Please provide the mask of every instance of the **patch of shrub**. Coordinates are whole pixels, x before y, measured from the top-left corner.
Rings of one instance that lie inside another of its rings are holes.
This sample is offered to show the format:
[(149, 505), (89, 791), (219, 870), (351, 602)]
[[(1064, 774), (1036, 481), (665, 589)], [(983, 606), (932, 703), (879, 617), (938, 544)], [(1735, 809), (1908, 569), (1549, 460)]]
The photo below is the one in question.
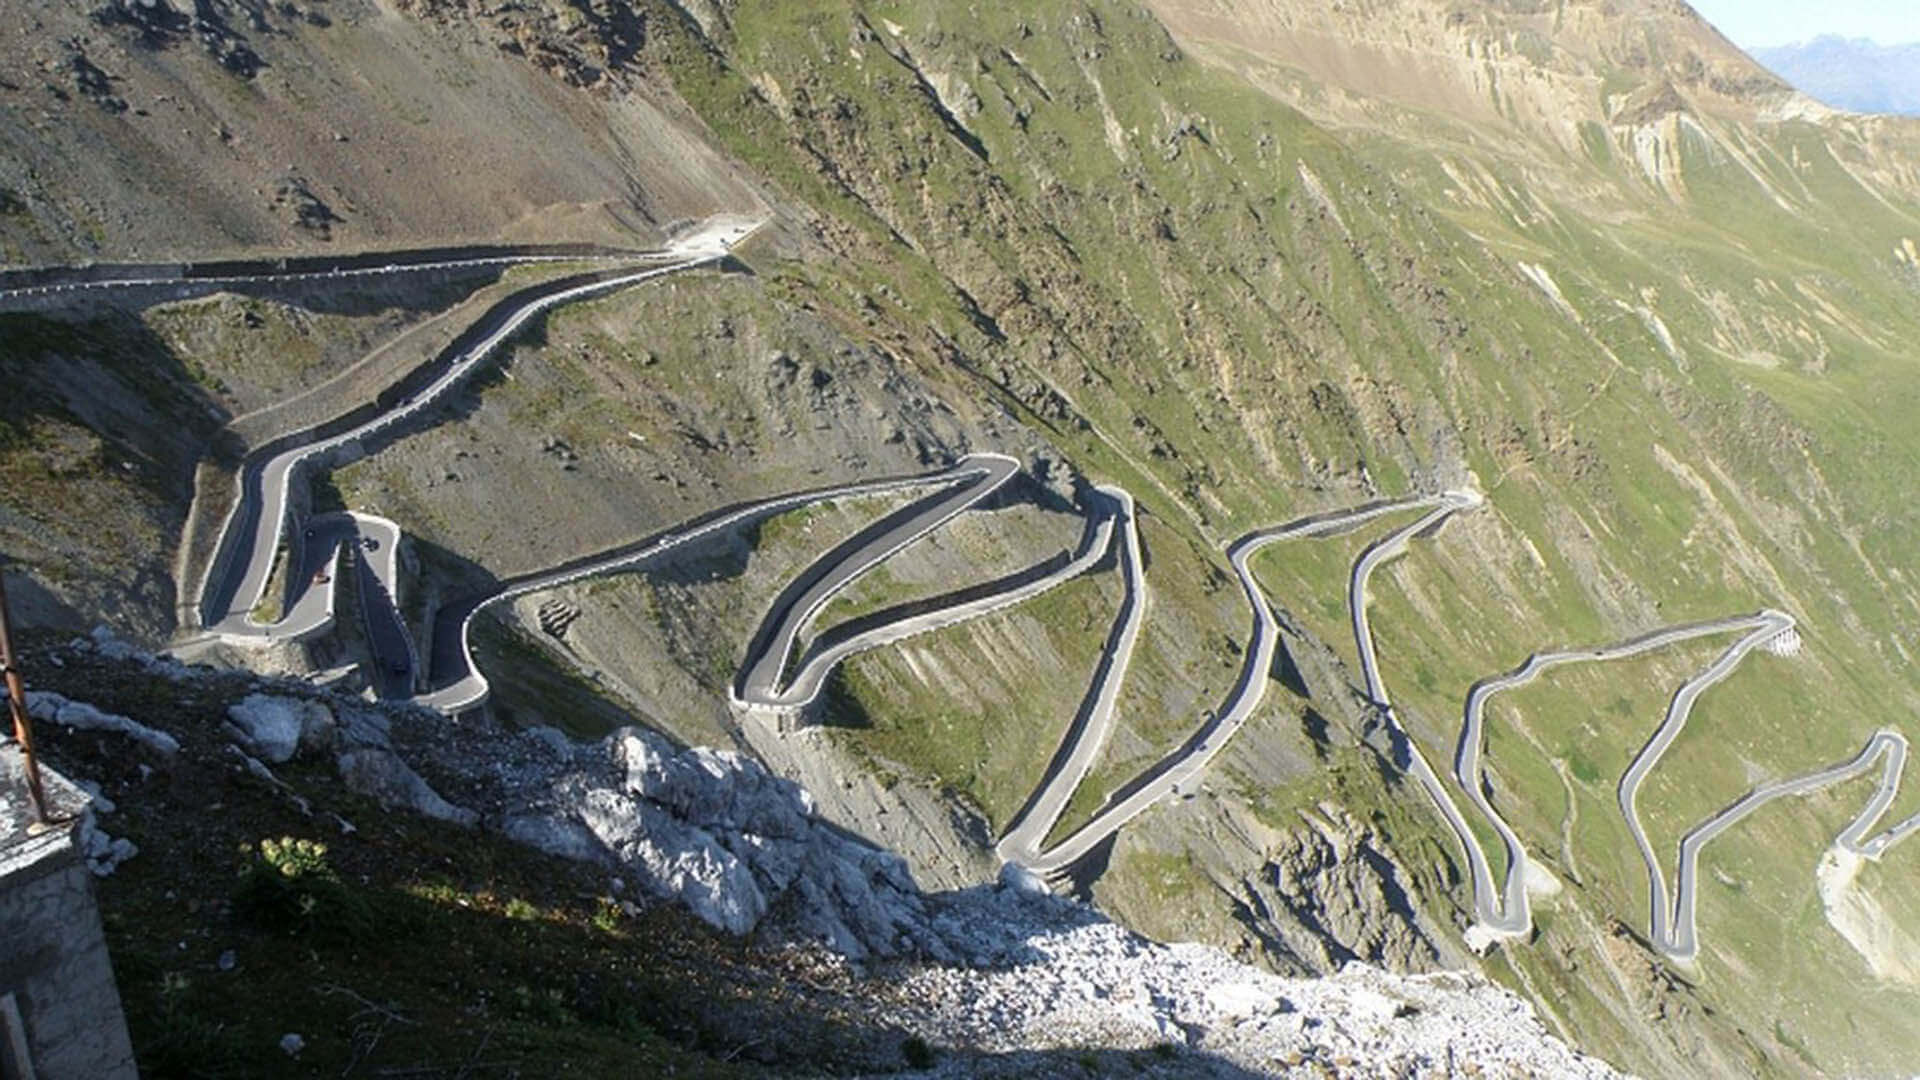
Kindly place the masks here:
[(241, 845), (242, 864), (235, 899), (235, 912), (264, 930), (299, 937), (311, 936), (335, 940), (358, 938), (368, 929), (371, 918), (367, 903), (343, 884), (327, 858), (327, 846), (318, 841), (288, 837), (262, 839), (258, 845)]
[(903, 1059), (908, 1066), (915, 1069), (929, 1069), (936, 1063), (933, 1048), (920, 1036), (910, 1035), (901, 1043), (901, 1051)]

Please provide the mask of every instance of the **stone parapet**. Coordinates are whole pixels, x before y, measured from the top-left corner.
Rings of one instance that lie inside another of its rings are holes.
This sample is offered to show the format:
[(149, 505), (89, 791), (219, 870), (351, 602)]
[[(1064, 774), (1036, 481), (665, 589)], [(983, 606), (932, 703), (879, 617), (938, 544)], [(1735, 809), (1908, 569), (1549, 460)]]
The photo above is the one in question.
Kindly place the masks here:
[(41, 768), (53, 824), (33, 825), (19, 752), (11, 742), (0, 744), (0, 1075), (52, 1080), (133, 1080), (137, 1073), (94, 894), (94, 880), (82, 856), (93, 824), (86, 794), (55, 772)]

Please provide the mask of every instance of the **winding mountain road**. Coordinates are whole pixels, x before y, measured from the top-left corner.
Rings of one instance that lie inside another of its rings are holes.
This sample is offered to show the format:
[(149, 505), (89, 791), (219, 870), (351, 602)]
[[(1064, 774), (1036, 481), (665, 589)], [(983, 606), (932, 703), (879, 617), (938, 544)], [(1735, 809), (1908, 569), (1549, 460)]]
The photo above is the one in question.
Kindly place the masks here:
[(1117, 701), (1145, 618), (1148, 598), (1133, 497), (1122, 488), (1104, 487), (1097, 490), (1117, 504), (1121, 533), (1117, 547), (1125, 592), (1088, 691), (1039, 785), (995, 847), (1001, 860), (1033, 869), (1045, 860), (1042, 846), (1109, 739)]
[(1133, 500), (1123, 489), (1097, 486), (1089, 497), (1094, 506), (1083, 541), (1076, 552), (1063, 554), (1002, 581), (874, 613), (821, 633), (798, 662), (784, 689), (768, 686), (756, 702), (793, 707), (815, 701), (830, 670), (853, 655), (969, 621), (1030, 600), (1067, 581), (1092, 571), (1112, 549), (1117, 528), (1125, 531), (1137, 556)]
[[(1649, 874), (1651, 914), (1650, 937), (1661, 951), (1680, 960), (1690, 958), (1697, 952), (1692, 923), (1692, 864), (1683, 858), (1680, 870), (1680, 893), (1670, 905), (1662, 864), (1646, 835), (1637, 806), (1639, 790), (1685, 726), (1699, 695), (1728, 677), (1750, 651), (1794, 630), (1796, 620), (1784, 613), (1768, 609), (1756, 617), (1753, 627), (1704, 670), (1685, 682), (1674, 694), (1662, 723), (1632, 761), (1620, 781), (1617, 792), (1619, 806)], [(1732, 808), (1713, 819), (1732, 813)], [(1677, 916), (1684, 907), (1684, 920)]]
[[(472, 343), (454, 347), (410, 375), (409, 382), (425, 381), (425, 385), (364, 421), (322, 436), (337, 420), (284, 437), (246, 458), (236, 480), (240, 492), (223, 530), (221, 543), (203, 581), (200, 606), (202, 627), (229, 643), (254, 644), (303, 639), (330, 624), (331, 598), (323, 606), (306, 598), (301, 578), (293, 580), (287, 618), (269, 625), (256, 622), (250, 614), (264, 595), (288, 521), (289, 488), (301, 468), (355, 452), (361, 444), (429, 410), (533, 318), (557, 306), (724, 259), (732, 246), (759, 226), (725, 218), (680, 239), (663, 254), (671, 260), (664, 265), (574, 278), (525, 289), (490, 309), (462, 339)], [(395, 669), (399, 653), (389, 650), (390, 665), (379, 678), (411, 685), (417, 665), (408, 659), (405, 671)]]
[(1492, 804), (1487, 788), (1484, 763), (1484, 716), (1487, 705), (1497, 695), (1529, 685), (1548, 671), (1568, 664), (1625, 660), (1692, 640), (1742, 630), (1768, 630), (1770, 640), (1783, 632), (1778, 620), (1765, 613), (1668, 627), (1604, 646), (1538, 652), (1515, 670), (1481, 680), (1468, 691), (1453, 772), (1455, 781), (1500, 836), (1505, 852), (1507, 868), (1503, 886), (1496, 888), (1489, 861), (1475, 834), (1468, 832), (1466, 849), (1475, 901), (1476, 925), (1468, 931), (1469, 942), (1477, 947), (1494, 940), (1524, 936), (1532, 931), (1532, 921), (1526, 884), (1530, 859), (1518, 834)]
[(1349, 613), (1367, 694), (1379, 710), (1390, 735), (1406, 755), (1401, 767), (1422, 787), (1464, 850), (1472, 850), (1473, 838), (1470, 827), (1428, 761), (1417, 740), (1401, 724), (1380, 670), (1368, 612), (1370, 579), (1379, 566), (1403, 554), (1412, 539), (1437, 532), (1453, 514), (1479, 508), (1486, 501), (1477, 491), (1451, 490), (1431, 500), (1432, 508), (1416, 521), (1396, 529), (1367, 548), (1353, 565), (1349, 586)]
[(803, 694), (782, 693), (784, 677), (800, 634), (834, 596), (884, 561), (994, 493), (1019, 471), (1019, 461), (1001, 454), (976, 454), (965, 459), (950, 489), (914, 503), (869, 526), (806, 566), (775, 598), (747, 650), (746, 659), (731, 688), (732, 703), (740, 707), (801, 705), (817, 695), (821, 678), (815, 677)]
[(1685, 725), (1701, 693), (1728, 677), (1756, 647), (1791, 655), (1800, 645), (1794, 618), (1769, 609), (1753, 615), (1668, 627), (1604, 646), (1536, 653), (1515, 670), (1479, 681), (1468, 693), (1453, 777), (1500, 836), (1508, 862), (1503, 884), (1497, 888), (1485, 853), (1472, 833), (1464, 835), (1475, 901), (1475, 924), (1467, 933), (1468, 944), (1480, 950), (1495, 940), (1523, 937), (1533, 930), (1527, 887), (1531, 862), (1522, 839), (1492, 804), (1484, 775), (1484, 709), (1495, 695), (1527, 685), (1552, 668), (1574, 663), (1622, 660), (1703, 637), (1745, 630), (1733, 646), (1676, 690), (1663, 721), (1623, 775), (1618, 788), (1619, 806), (1649, 874), (1650, 940), (1665, 956), (1684, 963), (1696, 959), (1699, 949), (1696, 912), (1699, 855), (1707, 844), (1764, 806), (1784, 797), (1801, 796), (1859, 777), (1880, 757), (1886, 758), (1880, 781), (1864, 808), (1835, 839), (1834, 847), (1873, 861), (1920, 829), (1920, 812), (1869, 838), (1865, 835), (1889, 810), (1901, 784), (1908, 747), (1906, 736), (1888, 729), (1874, 734), (1855, 757), (1809, 774), (1760, 786), (1691, 829), (1680, 841), (1674, 891), (1669, 894), (1661, 863), (1638, 814), (1638, 792)]
[[(1240, 678), (1216, 712), (1188, 741), (1121, 789), (1090, 820), (1049, 851), (1035, 852), (1035, 835), (1044, 836), (1057, 822), (1057, 817), (1027, 823), (1011, 853), (1026, 869), (1043, 876), (1063, 873), (1154, 803), (1197, 777), (1249, 719), (1263, 700), (1278, 647), (1279, 623), (1248, 562), (1261, 549), (1281, 541), (1341, 534), (1382, 515), (1423, 507), (1435, 508), (1412, 527), (1395, 534), (1405, 540), (1461, 509), (1479, 504), (1478, 494), (1451, 493), (1380, 503), (1311, 517), (1244, 537), (1229, 548), (1229, 557), (1255, 619)], [(1042, 782), (1052, 783), (1063, 761), (1057, 757), (1055, 768)]]
[[(389, 274), (574, 261), (606, 261), (621, 266), (522, 289), (490, 308), (448, 350), (414, 371), (383, 400), (279, 438), (247, 457), (236, 479), (238, 496), (198, 593), (202, 627), (228, 643), (253, 645), (309, 639), (334, 626), (340, 575), (351, 566), (373, 663), (369, 678), (377, 693), (455, 714), (485, 701), (490, 687), (471, 656), (470, 631), (474, 615), (492, 604), (596, 575), (632, 570), (671, 555), (689, 543), (806, 506), (863, 495), (938, 489), (886, 516), (812, 562), (773, 599), (729, 691), (736, 708), (790, 711), (815, 702), (829, 672), (852, 655), (977, 618), (1037, 596), (1114, 558), (1126, 590), (1080, 708), (1036, 789), (996, 846), (1001, 858), (1045, 877), (1067, 871), (1144, 810), (1198, 777), (1260, 706), (1278, 650), (1279, 621), (1250, 568), (1251, 556), (1280, 541), (1347, 533), (1384, 514), (1424, 508), (1426, 513), (1373, 542), (1352, 565), (1347, 604), (1365, 686), (1411, 776), (1426, 792), (1467, 856), (1476, 906), (1470, 944), (1526, 935), (1531, 929), (1526, 845), (1493, 805), (1482, 759), (1487, 701), (1566, 663), (1625, 659), (1699, 637), (1744, 630), (1740, 640), (1676, 691), (1660, 724), (1618, 782), (1618, 804), (1648, 872), (1652, 942), (1662, 953), (1685, 962), (1697, 956), (1697, 872), (1700, 853), (1711, 841), (1768, 804), (1856, 779), (1883, 760), (1879, 786), (1833, 844), (1859, 857), (1877, 859), (1920, 829), (1920, 812), (1870, 837), (1898, 794), (1909, 746), (1904, 734), (1880, 730), (1851, 760), (1756, 788), (1685, 834), (1672, 893), (1639, 816), (1638, 793), (1683, 729), (1700, 695), (1729, 676), (1755, 647), (1788, 650), (1798, 643), (1794, 619), (1779, 611), (1666, 628), (1607, 646), (1536, 653), (1518, 669), (1477, 682), (1467, 697), (1453, 778), (1502, 839), (1508, 868), (1499, 887), (1478, 839), (1397, 714), (1381, 672), (1368, 612), (1371, 575), (1455, 515), (1483, 505), (1476, 491), (1452, 491), (1321, 514), (1241, 538), (1227, 552), (1254, 618), (1240, 678), (1220, 706), (1186, 742), (1117, 791), (1089, 821), (1049, 850), (1042, 847), (1109, 740), (1118, 699), (1146, 618), (1148, 596), (1134, 499), (1116, 486), (1092, 489), (1081, 546), (1006, 578), (862, 616), (822, 633), (796, 658), (801, 637), (829, 602), (860, 577), (1000, 490), (1020, 469), (1012, 457), (982, 452), (928, 474), (855, 482), (722, 508), (647, 540), (500, 583), (440, 609), (429, 670), (424, 670), (399, 605), (399, 524), (365, 513), (332, 513), (291, 524), (291, 490), (305, 468), (335, 464), (433, 408), (530, 320), (555, 307), (717, 261), (764, 223), (719, 216), (656, 252), (484, 250), (356, 256), (330, 265), (234, 263), (172, 268), (93, 268), (27, 272), (0, 283), (0, 307), (114, 290), (340, 282)], [(255, 620), (285, 537), (289, 548), (283, 614), (269, 623)]]
[(985, 482), (996, 488), (1006, 478), (1009, 459), (999, 455), (973, 455), (937, 472), (916, 476), (870, 480), (769, 498), (713, 512), (652, 539), (504, 582), (481, 593), (443, 608), (436, 617), (432, 690), (415, 698), (416, 703), (452, 714), (480, 705), (491, 690), (471, 654), (470, 635), (473, 618), (482, 610), (497, 603), (590, 577), (638, 569), (692, 543), (775, 515), (839, 499), (909, 491), (925, 487), (954, 485), (978, 498), (986, 493), (977, 489)]
[(1908, 750), (1908, 740), (1897, 731), (1883, 730), (1873, 735), (1854, 758), (1803, 776), (1766, 785), (1752, 791), (1689, 832), (1681, 841), (1676, 893), (1673, 897), (1669, 923), (1663, 907), (1666, 896), (1656, 875), (1653, 902), (1654, 943), (1671, 958), (1684, 962), (1695, 959), (1700, 948), (1696, 928), (1696, 889), (1698, 860), (1701, 850), (1715, 838), (1772, 801), (1791, 796), (1803, 796), (1852, 779), (1867, 771), (1876, 757), (1887, 757), (1880, 782), (1864, 810), (1838, 835), (1833, 846), (1876, 862), (1893, 846), (1920, 829), (1920, 813), (1909, 818), (1867, 841), (1861, 838), (1884, 814), (1897, 794)]

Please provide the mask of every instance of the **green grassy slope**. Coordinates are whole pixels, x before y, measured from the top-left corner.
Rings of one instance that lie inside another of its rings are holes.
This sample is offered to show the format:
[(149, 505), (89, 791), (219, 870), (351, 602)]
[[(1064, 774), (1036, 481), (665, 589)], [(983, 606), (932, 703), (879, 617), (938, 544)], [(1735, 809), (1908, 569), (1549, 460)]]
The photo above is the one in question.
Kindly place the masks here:
[[(809, 267), (813, 288), (871, 294), (879, 326), (916, 326), (1095, 477), (1129, 486), (1170, 536), (1220, 569), (1219, 546), (1248, 528), (1371, 496), (1475, 482), (1493, 502), (1379, 576), (1376, 605), (1387, 675), (1431, 757), (1448, 761), (1465, 687), (1545, 646), (1604, 642), (1656, 626), (1780, 606), (1800, 616), (1810, 647), (1800, 660), (1754, 659), (1711, 697), (1644, 800), (1662, 843), (1763, 776), (1791, 775), (1851, 753), (1874, 728), (1907, 720), (1913, 623), (1910, 493), (1920, 460), (1903, 434), (1920, 381), (1912, 363), (1913, 293), (1890, 255), (1912, 207), (1880, 202), (1840, 164), (1821, 129), (1787, 123), (1751, 137), (1727, 122), (1675, 129), (1688, 198), (1613, 221), (1571, 203), (1529, 208), (1533, 186), (1495, 155), (1473, 165), (1494, 196), (1468, 204), (1426, 148), (1366, 135), (1332, 136), (1230, 73), (1194, 63), (1138, 8), (1016, 4), (959, 13), (934, 4), (744, 4), (706, 39), (682, 23), (656, 41), (681, 91), (729, 146), (818, 216), (813, 239), (840, 258)], [(1676, 999), (1645, 971), (1573, 990), (1575, 955), (1618, 967), (1606, 920), (1644, 927), (1644, 891), (1625, 831), (1609, 821), (1612, 782), (1688, 668), (1679, 654), (1613, 670), (1558, 674), (1530, 693), (1525, 735), (1495, 737), (1503, 803), (1543, 852), (1559, 852), (1569, 790), (1579, 809), (1568, 852), (1587, 872), (1544, 912), (1542, 942), (1499, 961), (1576, 1035), (1640, 1068), (1667, 1068), (1696, 1037), (1715, 1045), (1708, 1067), (1874, 1069), (1914, 1052), (1889, 1010), (1912, 1007), (1912, 989), (1877, 984), (1821, 915), (1810, 874), (1841, 800), (1771, 809), (1706, 859), (1747, 888), (1714, 885), (1701, 915), (1711, 950)], [(1328, 551), (1279, 555), (1268, 585), (1339, 652), (1346, 558)], [(1163, 560), (1150, 575), (1156, 616), (1244, 634), (1234, 598), (1199, 603), (1206, 568)], [(1171, 747), (1197, 715), (1130, 709), (1114, 745), (1129, 766)], [(976, 790), (979, 758), (914, 752), (880, 724), (888, 755)], [(923, 716), (896, 679), (858, 678), (849, 687), (866, 713)], [(1634, 163), (1599, 132), (1583, 170), (1621, 190)], [(950, 668), (980, 661), (979, 643), (958, 633), (919, 644)], [(1648, 1025), (1641, 995), (1694, 1011), (1688, 1023)], [(1893, 857), (1877, 888), (1920, 883), (1913, 860)], [(1166, 685), (1195, 678), (1162, 669), (1149, 684), (1164, 706)], [(1319, 784), (1295, 781), (1277, 797), (1294, 804)]]

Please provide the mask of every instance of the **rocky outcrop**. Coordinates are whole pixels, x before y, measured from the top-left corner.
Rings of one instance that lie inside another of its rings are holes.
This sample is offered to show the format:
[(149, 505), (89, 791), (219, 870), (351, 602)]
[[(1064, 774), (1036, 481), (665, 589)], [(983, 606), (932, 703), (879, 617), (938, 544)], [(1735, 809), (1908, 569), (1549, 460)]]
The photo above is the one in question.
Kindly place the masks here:
[[(934, 925), (946, 940), (967, 943), (964, 967), (930, 964), (901, 975), (886, 1016), (940, 1046), (961, 1048), (936, 1075), (1015, 1076), (1046, 1068), (1045, 1051), (1060, 1047), (1155, 1048), (1167, 1057), (1164, 1073), (1148, 1067), (1145, 1075), (1242, 1077), (1256, 1074), (1386, 1076), (1457, 1074), (1471, 1066), (1484, 1074), (1603, 1078), (1617, 1075), (1610, 1067), (1573, 1051), (1549, 1035), (1526, 1002), (1474, 974), (1396, 975), (1356, 962), (1325, 978), (1284, 978), (1251, 967), (1210, 946), (1153, 943), (1078, 905), (1007, 879), (1001, 885), (942, 894), (930, 900)], [(1136, 1075), (1142, 1063), (1129, 1061), (1124, 1071)], [(1101, 1073), (1096, 1057), (1088, 1071)]]
[(712, 925), (740, 935), (764, 928), (774, 936), (821, 944), (851, 959), (887, 958), (921, 950), (943, 956), (947, 951), (928, 927), (922, 897), (901, 858), (852, 839), (814, 816), (812, 800), (802, 789), (736, 752), (699, 748), (680, 751), (653, 732), (627, 727), (595, 743), (563, 744), (545, 730), (520, 736), (522, 758), (505, 769), (492, 816), (502, 834), (553, 854), (602, 864), (655, 896), (679, 901)]
[(1315, 970), (1334, 970), (1355, 959), (1397, 971), (1431, 971), (1440, 956), (1407, 896), (1400, 867), (1379, 836), (1338, 806), (1323, 802), (1315, 810), (1300, 814), (1304, 825), (1287, 833), (1258, 877), (1245, 883), (1250, 894), (1269, 916), (1262, 923), (1279, 936), (1284, 948)]
[[(866, 962), (888, 990), (867, 1002), (878, 1018), (942, 1047), (940, 1076), (1016, 1075), (1028, 1058), (1059, 1047), (1167, 1048), (1178, 1056), (1167, 1075), (1234, 1075), (1314, 1064), (1372, 1075), (1417, 1075), (1470, 1061), (1495, 1073), (1599, 1078), (1617, 1074), (1549, 1036), (1526, 1002), (1470, 973), (1398, 976), (1364, 963), (1349, 963), (1330, 979), (1285, 979), (1246, 965), (1213, 947), (1150, 942), (1010, 867), (997, 885), (922, 894), (898, 856), (858, 841), (819, 820), (807, 791), (736, 752), (677, 748), (655, 733), (629, 727), (592, 743), (572, 743), (550, 729), (463, 733), (460, 769), (485, 771), (496, 801), (490, 822), (504, 836), (562, 857), (599, 863), (657, 896), (679, 901), (714, 926), (772, 941), (821, 946), (849, 961)], [(1288, 896), (1319, 925), (1303, 932), (1332, 967), (1351, 955), (1405, 964), (1432, 963), (1435, 951), (1414, 924), (1387, 913), (1407, 901), (1391, 895), (1395, 872), (1376, 834), (1335, 808), (1323, 806), (1276, 862), (1274, 894)]]
[(36, 721), (58, 724), (69, 729), (112, 732), (122, 734), (161, 754), (169, 755), (179, 752), (179, 743), (172, 736), (141, 724), (125, 716), (107, 712), (90, 704), (70, 700), (57, 693), (30, 690), (26, 696), (29, 715)]
[[(655, 733), (631, 727), (585, 743), (548, 727), (512, 732), (486, 719), (451, 720), (420, 710), (301, 692), (295, 683), (231, 679), (151, 657), (107, 658), (107, 648), (76, 640), (100, 665), (172, 681), (181, 697), (220, 707), (249, 746), (336, 757), (345, 784), (398, 807), (461, 824), (478, 822), (504, 838), (610, 870), (616, 895), (637, 884), (655, 896), (682, 903), (708, 922), (766, 945), (804, 947), (816, 973), (851, 991), (839, 1000), (865, 1023), (909, 1034), (936, 1076), (1053, 1075), (1067, 1053), (1092, 1074), (1232, 1077), (1313, 1067), (1348, 1075), (1425, 1075), (1471, 1063), (1496, 1074), (1610, 1078), (1613, 1070), (1554, 1039), (1521, 999), (1471, 974), (1396, 975), (1356, 962), (1329, 978), (1284, 978), (1249, 966), (1208, 945), (1159, 945), (1083, 905), (1054, 895), (1038, 879), (1010, 866), (995, 884), (924, 894), (898, 858), (820, 821), (808, 791), (735, 751), (677, 747)], [(1325, 806), (1283, 858), (1294, 881), (1356, 885), (1343, 868), (1384, 849), (1380, 837)], [(132, 845), (100, 836), (89, 852), (104, 868), (133, 854)], [(191, 751), (245, 755), (223, 739), (192, 738)], [(1323, 921), (1343, 925), (1341, 904), (1329, 904)], [(485, 815), (450, 803), (437, 792), (450, 791)], [(1383, 936), (1368, 948), (1382, 956), (1391, 949)]]
[(244, 749), (268, 763), (281, 764), (291, 760), (303, 747), (310, 750), (324, 749), (332, 743), (335, 725), (333, 715), (324, 704), (311, 700), (252, 693), (228, 709), (228, 718)]

